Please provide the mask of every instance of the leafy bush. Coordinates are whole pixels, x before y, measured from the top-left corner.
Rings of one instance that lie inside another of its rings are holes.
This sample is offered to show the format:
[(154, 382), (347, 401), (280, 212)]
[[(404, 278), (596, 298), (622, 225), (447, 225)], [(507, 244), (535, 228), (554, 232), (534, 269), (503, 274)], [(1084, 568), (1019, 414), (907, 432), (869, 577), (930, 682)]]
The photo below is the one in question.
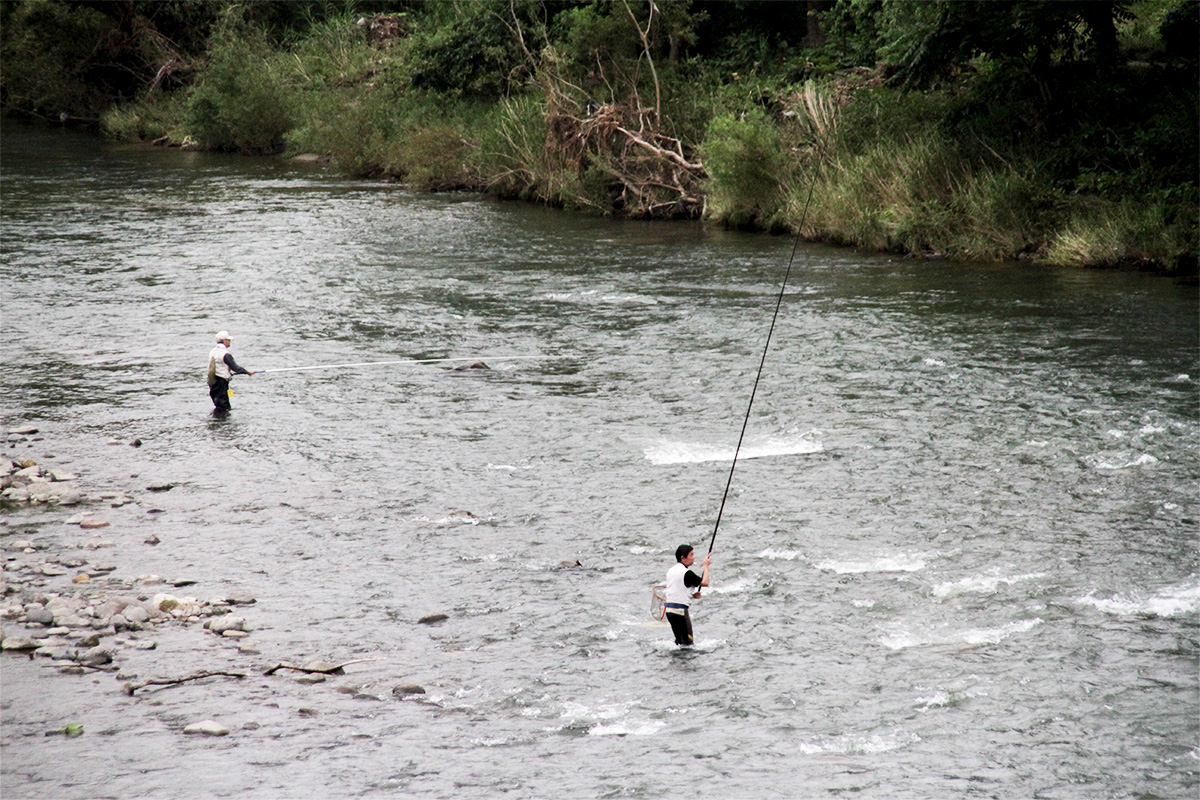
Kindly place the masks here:
[(201, 145), (216, 149), (248, 153), (275, 153), (283, 149), (285, 135), (292, 126), (292, 111), (289, 92), (280, 77), (276, 56), (262, 31), (246, 25), (235, 7), (227, 13), (220, 26), (207, 64), (200, 69), (190, 94), (184, 119), (184, 129)]
[(737, 228), (762, 224), (779, 209), (781, 199), (779, 178), (784, 166), (784, 155), (780, 147), (779, 128), (761, 111), (755, 110), (739, 116), (725, 114), (712, 119), (702, 149), (704, 164), (709, 176), (708, 215), (715, 220)]

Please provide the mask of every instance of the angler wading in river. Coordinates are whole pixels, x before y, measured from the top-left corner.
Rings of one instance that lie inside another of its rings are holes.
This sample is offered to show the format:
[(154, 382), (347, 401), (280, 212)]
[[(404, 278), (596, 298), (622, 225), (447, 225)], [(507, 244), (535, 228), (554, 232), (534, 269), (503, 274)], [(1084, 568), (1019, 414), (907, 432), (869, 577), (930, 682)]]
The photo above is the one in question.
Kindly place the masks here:
[(711, 551), (706, 557), (703, 563), (703, 574), (698, 574), (691, 569), (695, 559), (694, 549), (689, 544), (679, 545), (675, 552), (677, 563), (668, 570), (665, 581), (665, 616), (671, 626), (677, 646), (691, 647), (694, 643), (694, 638), (690, 612), (691, 601), (701, 597), (700, 588), (710, 585), (710, 573)]
[(216, 412), (223, 413), (231, 410), (229, 384), (233, 374), (253, 375), (255, 373), (238, 365), (228, 349), (233, 341), (227, 331), (219, 331), (216, 336), (217, 343), (210, 353), (207, 380), (210, 388), (209, 392)]

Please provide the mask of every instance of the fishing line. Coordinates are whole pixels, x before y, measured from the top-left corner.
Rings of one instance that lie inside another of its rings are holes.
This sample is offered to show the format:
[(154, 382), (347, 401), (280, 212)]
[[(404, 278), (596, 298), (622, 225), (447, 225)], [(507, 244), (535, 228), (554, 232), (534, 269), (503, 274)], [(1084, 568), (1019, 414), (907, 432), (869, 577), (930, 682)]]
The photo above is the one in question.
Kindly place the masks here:
[(388, 361), (317, 365), (299, 367), (256, 370), (254, 374), (275, 373), (327, 369), (355, 368), (359, 367), (393, 365), (410, 365), (457, 361), (481, 361), (485, 360), (500, 361), (535, 359), (576, 358), (570, 355), (558, 356), (513, 356), (493, 355), (489, 356), (420, 359), (409, 359)]
[(802, 214), (779, 293), (758, 369), (751, 393), (745, 416), (735, 451), (732, 464), (716, 520), (708, 552), (712, 553), (715, 541), (728, 495), (753, 404), (762, 373), (773, 332), (777, 320), (796, 253), (801, 239), (801, 235), (815, 187), (818, 172), (814, 171), (814, 175)]

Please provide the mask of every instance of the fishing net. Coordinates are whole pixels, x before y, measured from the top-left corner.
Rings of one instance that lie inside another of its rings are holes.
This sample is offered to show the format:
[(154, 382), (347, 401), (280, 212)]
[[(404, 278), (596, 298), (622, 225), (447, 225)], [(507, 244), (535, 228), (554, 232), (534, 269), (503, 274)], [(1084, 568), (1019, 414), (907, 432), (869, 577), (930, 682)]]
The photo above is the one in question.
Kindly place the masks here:
[(665, 584), (659, 584), (652, 587), (652, 595), (650, 611), (653, 618), (660, 621), (664, 619), (665, 615), (665, 596), (662, 594), (665, 589)]

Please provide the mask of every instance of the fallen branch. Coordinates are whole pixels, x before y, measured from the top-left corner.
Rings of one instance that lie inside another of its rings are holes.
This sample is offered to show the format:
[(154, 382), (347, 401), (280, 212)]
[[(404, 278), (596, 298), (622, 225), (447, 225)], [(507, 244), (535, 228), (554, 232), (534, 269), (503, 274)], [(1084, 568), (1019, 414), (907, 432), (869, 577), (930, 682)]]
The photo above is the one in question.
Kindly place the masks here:
[(689, 170), (696, 171), (704, 170), (701, 162), (692, 163), (676, 153), (657, 146), (647, 141), (635, 132), (619, 126), (615, 129), (627, 136), (632, 142), (646, 148), (655, 154), (673, 161)]
[(132, 696), (137, 690), (153, 685), (166, 685), (179, 684), (187, 681), (216, 676), (224, 676), (240, 678), (246, 677), (245, 673), (222, 671), (202, 671), (185, 677), (172, 679), (154, 679), (135, 684), (126, 683), (122, 688), (125, 694)]
[(304, 666), (298, 666), (282, 662), (262, 673), (270, 676), (280, 669), (287, 669), (312, 674), (344, 674), (344, 667), (351, 664), (370, 662), (384, 660), (380, 658), (364, 658), (339, 663), (314, 661)]

